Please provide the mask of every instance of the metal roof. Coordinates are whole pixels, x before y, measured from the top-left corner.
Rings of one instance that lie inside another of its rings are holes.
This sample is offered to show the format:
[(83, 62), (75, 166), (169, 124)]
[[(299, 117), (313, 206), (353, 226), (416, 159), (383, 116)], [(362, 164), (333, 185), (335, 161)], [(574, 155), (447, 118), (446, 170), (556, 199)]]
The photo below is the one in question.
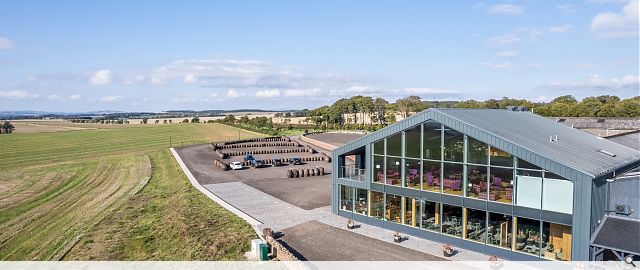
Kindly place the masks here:
[[(520, 112), (504, 110), (478, 109), (443, 109), (439, 108), (426, 110), (397, 123), (336, 149), (338, 153), (346, 152), (354, 148), (407, 128), (419, 123), (432, 119), (475, 138), (488, 143), (532, 163), (561, 175), (569, 175), (571, 172), (564, 172), (556, 165), (561, 165), (576, 171), (592, 177), (597, 177), (631, 164), (640, 162), (640, 151), (606, 140), (528, 112)], [(549, 140), (557, 135), (557, 141)]]
[(594, 234), (591, 244), (595, 246), (631, 253), (638, 255), (640, 255), (640, 229), (640, 221), (638, 220), (629, 219), (611, 216), (605, 216), (603, 221)]
[(637, 150), (640, 150), (640, 130), (638, 131), (630, 132), (613, 136), (607, 137), (606, 139), (610, 140), (617, 143), (624, 145)]
[[(574, 169), (594, 176), (598, 176), (633, 162), (640, 160), (640, 151), (600, 138), (590, 134), (555, 122), (540, 116), (526, 112), (514, 112), (503, 110), (461, 109), (436, 109), (441, 113), (445, 114), (497, 136)], [(558, 135), (558, 141), (550, 141), (550, 137)], [(601, 149), (616, 156), (611, 156), (600, 151)]]

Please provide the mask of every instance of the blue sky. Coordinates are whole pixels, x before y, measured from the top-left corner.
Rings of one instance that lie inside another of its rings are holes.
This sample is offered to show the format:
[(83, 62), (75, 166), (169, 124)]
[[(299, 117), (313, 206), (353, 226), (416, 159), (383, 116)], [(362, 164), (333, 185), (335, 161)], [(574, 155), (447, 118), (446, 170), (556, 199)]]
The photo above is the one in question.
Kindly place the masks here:
[(500, 98), (504, 96), (546, 101), (560, 95), (570, 94), (579, 97), (610, 94), (625, 98), (639, 95), (638, 0), (545, 1), (541, 0), (506, 1), (148, 1), (21, 1), (3, 1), (0, 11), (0, 110), (88, 111), (93, 110), (158, 111), (176, 109), (231, 109), (242, 108), (287, 109), (313, 108), (334, 102), (338, 98), (361, 94), (393, 100), (413, 94), (425, 99), (454, 100)]

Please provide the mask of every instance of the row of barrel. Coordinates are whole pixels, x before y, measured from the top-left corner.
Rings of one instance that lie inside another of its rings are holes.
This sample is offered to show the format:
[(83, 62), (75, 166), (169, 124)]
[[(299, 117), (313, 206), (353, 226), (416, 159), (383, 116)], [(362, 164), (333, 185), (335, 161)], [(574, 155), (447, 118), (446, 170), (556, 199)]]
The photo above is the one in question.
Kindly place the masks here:
[(263, 142), (253, 143), (233, 144), (229, 144), (225, 145), (221, 144), (213, 144), (214, 149), (228, 149), (239, 148), (260, 147), (267, 147), (288, 146), (298, 147), (301, 145), (297, 142), (285, 142), (279, 141), (281, 142)]
[(228, 155), (229, 156), (242, 156), (250, 154), (250, 155), (269, 154), (291, 153), (301, 153), (306, 152), (313, 153), (313, 149), (309, 148), (295, 148), (291, 149), (277, 149), (261, 150), (243, 151), (231, 152), (223, 153)]
[[(257, 138), (243, 139), (239, 140), (227, 141), (218, 143), (216, 144), (220, 146), (238, 144), (242, 143), (257, 142), (276, 142), (280, 141), (289, 142), (292, 140), (290, 138), (285, 136), (280, 136), (282, 137), (273, 137)], [(211, 144), (215, 146), (213, 143)]]
[(309, 168), (293, 169), (288, 169), (287, 172), (287, 177), (290, 178), (308, 177), (317, 176), (323, 176), (325, 173), (324, 167), (317, 167), (313, 168)]

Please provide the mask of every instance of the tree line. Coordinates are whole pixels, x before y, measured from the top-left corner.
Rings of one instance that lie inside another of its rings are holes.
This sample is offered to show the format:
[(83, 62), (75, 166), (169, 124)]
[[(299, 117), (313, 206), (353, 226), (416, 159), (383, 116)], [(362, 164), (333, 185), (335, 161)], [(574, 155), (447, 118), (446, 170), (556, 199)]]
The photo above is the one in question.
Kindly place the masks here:
[(509, 106), (524, 106), (541, 116), (550, 117), (640, 117), (640, 96), (624, 99), (611, 95), (606, 95), (587, 97), (578, 101), (574, 96), (568, 95), (558, 97), (549, 102), (535, 102), (524, 99), (516, 99), (505, 97), (501, 99), (490, 99), (483, 101), (472, 100), (458, 101), (426, 101), (417, 96), (411, 96), (397, 99), (393, 104), (384, 99), (358, 95), (350, 98), (342, 98), (330, 105), (307, 111), (306, 118), (316, 125), (325, 128), (349, 128), (355, 126), (366, 129), (370, 126), (383, 126), (396, 122), (396, 114), (405, 118), (417, 112), (430, 108), (462, 108), (485, 109), (505, 109)]

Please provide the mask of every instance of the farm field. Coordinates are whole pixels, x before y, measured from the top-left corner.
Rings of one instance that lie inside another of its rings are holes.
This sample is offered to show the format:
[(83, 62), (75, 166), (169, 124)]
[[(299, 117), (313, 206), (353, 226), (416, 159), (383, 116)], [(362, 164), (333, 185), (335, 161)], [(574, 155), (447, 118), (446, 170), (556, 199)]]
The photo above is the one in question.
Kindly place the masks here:
[(0, 144), (8, 153), (0, 157), (0, 260), (239, 260), (243, 260), (243, 254), (249, 247), (249, 240), (255, 237), (253, 230), (242, 220), (211, 201), (191, 186), (168, 150), (170, 135), (174, 145), (190, 144), (259, 136), (223, 125), (211, 124), (182, 124), (176, 125), (66, 131), (50, 133), (19, 133), (0, 136)]

